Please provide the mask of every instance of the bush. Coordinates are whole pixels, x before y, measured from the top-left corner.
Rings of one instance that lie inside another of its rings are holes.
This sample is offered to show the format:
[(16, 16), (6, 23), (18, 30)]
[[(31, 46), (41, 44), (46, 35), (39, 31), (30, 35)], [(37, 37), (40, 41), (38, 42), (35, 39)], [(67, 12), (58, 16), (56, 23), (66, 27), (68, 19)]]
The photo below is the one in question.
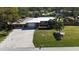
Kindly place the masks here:
[(51, 18), (48, 22), (49, 26), (52, 30), (53, 27), (54, 29), (55, 27), (56, 22), (54, 18), (53, 21)]
[(6, 35), (9, 33), (5, 32), (2, 32), (4, 31), (0, 32), (0, 37), (8, 36)]
[(64, 24), (67, 25), (74, 25), (75, 23), (75, 19), (72, 17), (68, 17), (64, 19)]

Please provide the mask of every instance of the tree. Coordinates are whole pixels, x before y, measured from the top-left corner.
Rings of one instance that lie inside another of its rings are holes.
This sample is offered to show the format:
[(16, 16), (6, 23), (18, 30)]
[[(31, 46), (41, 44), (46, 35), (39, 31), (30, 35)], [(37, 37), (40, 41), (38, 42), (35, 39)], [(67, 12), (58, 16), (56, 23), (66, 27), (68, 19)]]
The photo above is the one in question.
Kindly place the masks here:
[(28, 8), (24, 7), (17, 8), (19, 9), (19, 15), (24, 18), (25, 17), (29, 17), (30, 16), (29, 12), (29, 8), (27, 7)]
[(64, 34), (64, 33), (60, 31), (64, 28), (64, 25), (63, 18), (61, 18), (60, 16), (56, 18), (55, 21), (56, 22), (54, 26), (55, 26), (55, 28), (57, 31), (53, 33), (54, 36), (57, 41), (61, 40)]
[(57, 31), (61, 31), (64, 27), (63, 17), (62, 19), (62, 17), (58, 17), (54, 20), (56, 20), (55, 28)]
[(18, 11), (18, 8), (12, 7), (14, 8), (9, 7), (11, 8), (7, 7), (3, 8), (5, 7), (1, 8), (0, 9), (0, 23), (1, 21), (0, 26), (1, 24), (0, 28), (3, 29), (7, 29), (8, 27), (8, 21), (10, 23), (14, 22), (20, 18)]
[(48, 22), (49, 25), (51, 29), (52, 28), (53, 28), (57, 30), (57, 31), (61, 31), (64, 27), (64, 25), (63, 18), (61, 17), (56, 17), (56, 18), (52, 20), (51, 18)]
[(19, 19), (20, 17), (18, 8), (12, 7), (14, 8), (6, 8), (5, 13), (4, 11), (5, 17), (3, 18), (7, 18), (4, 20), (7, 20), (9, 22), (13, 22)]

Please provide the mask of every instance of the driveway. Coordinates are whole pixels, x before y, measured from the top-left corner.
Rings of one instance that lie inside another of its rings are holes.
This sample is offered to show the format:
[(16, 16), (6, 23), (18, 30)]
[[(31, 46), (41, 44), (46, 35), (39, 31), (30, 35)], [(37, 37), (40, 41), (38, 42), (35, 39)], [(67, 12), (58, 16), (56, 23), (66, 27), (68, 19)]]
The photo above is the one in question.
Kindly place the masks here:
[(14, 29), (7, 37), (0, 45), (0, 48), (23, 48), (30, 47), (34, 47), (33, 42), (33, 35), (35, 30), (33, 29), (23, 29), (25, 30), (21, 29)]

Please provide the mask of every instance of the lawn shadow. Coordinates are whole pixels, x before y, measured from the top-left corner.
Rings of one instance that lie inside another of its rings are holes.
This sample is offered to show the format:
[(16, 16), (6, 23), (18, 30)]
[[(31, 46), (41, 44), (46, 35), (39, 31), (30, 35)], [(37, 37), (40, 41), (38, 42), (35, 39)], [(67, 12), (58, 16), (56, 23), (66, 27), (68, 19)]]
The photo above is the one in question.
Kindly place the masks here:
[(56, 40), (56, 41), (60, 41), (62, 38), (63, 37), (59, 34), (61, 33), (58, 33), (54, 32), (53, 35)]

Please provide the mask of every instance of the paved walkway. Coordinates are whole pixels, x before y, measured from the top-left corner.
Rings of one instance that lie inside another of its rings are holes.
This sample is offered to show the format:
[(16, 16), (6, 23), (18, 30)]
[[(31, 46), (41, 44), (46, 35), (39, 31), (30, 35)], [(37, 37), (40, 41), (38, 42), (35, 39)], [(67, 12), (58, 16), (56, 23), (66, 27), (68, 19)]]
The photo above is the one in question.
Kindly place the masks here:
[(14, 29), (4, 41), (0, 44), (0, 48), (21, 48), (25, 47), (23, 48), (28, 47), (34, 47), (33, 42), (33, 35), (35, 30), (31, 29), (24, 30), (20, 29)]

